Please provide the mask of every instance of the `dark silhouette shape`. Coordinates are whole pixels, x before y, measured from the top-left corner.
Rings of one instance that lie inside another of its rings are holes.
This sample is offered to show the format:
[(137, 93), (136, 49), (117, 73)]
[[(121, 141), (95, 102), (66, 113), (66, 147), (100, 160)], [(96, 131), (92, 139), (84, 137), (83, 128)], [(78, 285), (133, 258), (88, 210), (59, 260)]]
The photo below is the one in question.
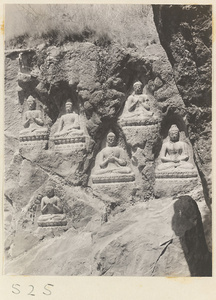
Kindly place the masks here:
[(172, 228), (176, 235), (179, 236), (181, 245), (189, 268), (191, 276), (212, 276), (212, 258), (207, 246), (204, 234), (203, 226), (200, 213), (197, 204), (190, 196), (186, 195), (184, 196), (180, 196), (174, 205), (174, 215), (172, 221)]

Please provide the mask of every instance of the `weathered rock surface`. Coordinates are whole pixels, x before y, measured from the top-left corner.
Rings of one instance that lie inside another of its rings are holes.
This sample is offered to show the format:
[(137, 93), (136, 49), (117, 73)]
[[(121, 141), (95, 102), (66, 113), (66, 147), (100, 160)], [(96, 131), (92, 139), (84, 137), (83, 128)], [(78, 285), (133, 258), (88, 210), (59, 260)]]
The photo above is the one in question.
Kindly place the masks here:
[(195, 160), (201, 178), (207, 205), (210, 207), (211, 203), (211, 110), (211, 93), (212, 87), (211, 62), (212, 56), (211, 52), (212, 46), (212, 41), (211, 37), (212, 31), (212, 13), (210, 5), (153, 5), (154, 19), (161, 43), (165, 50), (169, 60), (173, 68), (173, 73), (176, 84), (180, 94), (187, 108), (188, 131), (190, 140), (194, 150)]
[[(211, 272), (211, 257), (206, 245), (201, 218), (197, 205), (188, 195), (175, 200), (168, 198), (163, 198), (131, 206), (125, 211), (110, 217), (108, 222), (101, 225), (96, 219), (91, 219), (86, 226), (72, 228), (58, 235), (54, 229), (47, 229), (48, 233), (37, 229), (29, 234), (27, 227), (21, 238), (17, 236), (12, 245), (10, 253), (15, 259), (6, 263), (6, 274), (57, 275), (102, 275), (113, 276), (130, 275), (147, 276), (208, 276)], [(21, 242), (24, 238), (27, 242), (30, 238), (32, 243), (27, 245), (29, 249), (27, 253), (20, 253), (25, 246)], [(51, 262), (53, 268), (49, 267)], [(16, 246), (17, 251), (13, 251)]]

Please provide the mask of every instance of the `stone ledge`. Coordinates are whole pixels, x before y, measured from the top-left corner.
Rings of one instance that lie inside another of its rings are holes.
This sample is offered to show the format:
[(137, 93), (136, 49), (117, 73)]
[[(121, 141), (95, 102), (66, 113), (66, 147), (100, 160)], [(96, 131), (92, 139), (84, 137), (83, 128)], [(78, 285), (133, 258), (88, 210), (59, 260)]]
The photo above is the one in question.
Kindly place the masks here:
[(67, 224), (67, 220), (63, 220), (65, 221), (55, 221), (52, 222), (50, 221), (51, 222), (47, 221), (42, 222), (44, 221), (38, 221), (37, 224), (38, 222), (38, 226), (42, 227), (46, 227), (61, 226), (66, 226)]
[(197, 172), (169, 172), (165, 173), (163, 172), (159, 173), (161, 172), (156, 172), (155, 175), (156, 178), (161, 178), (166, 179), (166, 178), (170, 179), (174, 178), (172, 179), (179, 178), (194, 178), (198, 176), (197, 173)]
[(48, 140), (34, 140), (32, 141), (21, 141), (19, 144), (19, 149), (33, 149), (31, 150), (42, 148), (42, 149), (46, 147), (48, 142)]
[(56, 152), (60, 151), (58, 152), (70, 151), (81, 150), (85, 149), (85, 143), (70, 143), (68, 144), (61, 144), (55, 145), (55, 150)]
[(132, 127), (137, 126), (142, 126), (153, 125), (158, 124), (158, 120), (127, 120), (129, 121), (124, 120), (123, 122), (123, 120), (119, 122), (121, 126), (125, 127), (129, 127), (132, 126)]
[(19, 138), (20, 142), (36, 141), (47, 140), (49, 139), (49, 134), (38, 134), (36, 135), (24, 136), (20, 136)]
[(162, 197), (178, 195), (185, 194), (191, 192), (196, 186), (197, 188), (198, 181), (198, 177), (194, 177), (186, 178), (180, 177), (182, 178), (156, 178), (154, 187), (154, 191), (155, 197)]
[(85, 143), (85, 136), (77, 136), (77, 137), (61, 138), (53, 138), (52, 140), (54, 141), (55, 145), (64, 144), (70, 144), (81, 143)]
[(131, 173), (133, 174), (126, 175), (122, 175), (106, 176), (92, 175), (92, 182), (95, 184), (118, 183), (131, 182), (135, 180), (135, 174)]
[(35, 52), (35, 49), (29, 48), (24, 49), (22, 48), (23, 49), (18, 48), (16, 49), (9, 49), (4, 51), (5, 54), (18, 53), (33, 52)]

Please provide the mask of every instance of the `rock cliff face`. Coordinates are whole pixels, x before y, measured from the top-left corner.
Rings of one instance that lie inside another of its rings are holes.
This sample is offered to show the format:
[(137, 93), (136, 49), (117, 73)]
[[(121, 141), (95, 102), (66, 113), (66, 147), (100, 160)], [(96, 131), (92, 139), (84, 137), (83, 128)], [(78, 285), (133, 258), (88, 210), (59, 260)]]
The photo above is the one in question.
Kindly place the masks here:
[(173, 74), (178, 89), (187, 109), (188, 128), (189, 138), (193, 146), (195, 159), (199, 172), (201, 178), (207, 205), (211, 206), (211, 111), (212, 76), (211, 74), (212, 44), (212, 10), (210, 5), (186, 5), (182, 6), (178, 5), (153, 5), (154, 19), (161, 43), (165, 50), (169, 60), (173, 68)]
[[(110, 217), (109, 222), (102, 225), (95, 215), (84, 228), (71, 228), (65, 232), (59, 229), (40, 228), (30, 235), (28, 228), (20, 234), (16, 236), (13, 242), (15, 247), (10, 250), (10, 254), (17, 259), (7, 262), (6, 273), (11, 274), (51, 275), (55, 274), (71, 276), (77, 275), (110, 276), (129, 276), (133, 275), (142, 276), (208, 276), (211, 272), (211, 257), (206, 247), (201, 218), (196, 203), (188, 195), (175, 201), (170, 198), (156, 200), (131, 206), (125, 211)], [(50, 268), (50, 260), (52, 265)]]
[[(211, 276), (211, 256), (206, 244), (204, 233), (209, 236), (209, 227), (208, 212), (205, 208), (203, 192), (207, 195), (209, 187), (203, 183), (209, 170), (210, 161), (207, 161), (207, 152), (203, 156), (209, 164), (202, 167), (200, 164), (198, 147), (206, 147), (202, 140), (209, 136), (204, 123), (199, 125), (198, 112), (204, 117), (205, 110), (209, 117), (210, 107), (206, 104), (205, 108), (194, 104), (187, 110), (191, 98), (186, 99), (176, 87), (171, 66), (161, 45), (154, 40), (142, 51), (136, 48), (124, 48), (115, 42), (105, 46), (86, 42), (67, 43), (60, 47), (41, 44), (33, 49), (15, 49), (6, 51), (5, 58), (5, 170), (5, 230), (6, 234), (5, 251), (6, 260), (5, 269), (6, 274), (56, 275), (81, 275), (200, 276)], [(196, 185), (186, 184), (180, 189), (173, 189), (171, 193), (167, 192), (169, 184), (160, 186), (164, 193), (155, 192), (155, 169), (158, 164), (161, 147), (170, 127), (174, 122), (180, 130), (180, 139), (188, 144), (191, 162), (193, 163), (193, 150), (200, 175), (196, 180)], [(106, 143), (106, 137), (109, 131), (114, 132), (117, 138), (118, 146), (124, 151), (128, 167), (136, 180), (129, 182), (102, 184), (93, 184), (92, 175), (97, 167), (98, 157)], [(61, 116), (65, 114), (65, 103), (68, 98), (72, 100), (75, 113), (79, 115), (81, 128), (85, 136), (85, 148), (67, 153), (56, 151), (53, 138), (59, 124)], [(22, 120), (27, 107), (26, 99), (31, 95), (36, 99), (36, 108), (42, 113), (44, 124), (49, 130), (49, 140), (42, 149), (29, 148), (19, 144), (19, 133), (23, 129)], [(143, 91), (150, 99), (150, 109), (156, 121), (142, 126), (131, 126), (125, 127), (120, 123), (128, 96), (132, 94), (133, 84), (137, 80), (141, 81), (144, 87)], [(62, 200), (64, 212), (67, 218), (67, 226), (44, 228), (39, 228), (37, 222), (41, 212), (39, 197), (44, 197), (47, 184), (54, 184), (56, 196)], [(203, 80), (203, 86), (207, 89), (207, 83)]]

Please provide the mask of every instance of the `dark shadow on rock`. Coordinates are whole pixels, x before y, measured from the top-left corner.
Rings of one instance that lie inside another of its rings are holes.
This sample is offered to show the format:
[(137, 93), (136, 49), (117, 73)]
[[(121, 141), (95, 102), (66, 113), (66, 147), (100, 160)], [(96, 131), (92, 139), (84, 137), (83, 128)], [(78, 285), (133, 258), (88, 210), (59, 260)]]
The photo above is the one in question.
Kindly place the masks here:
[[(212, 139), (211, 135), (212, 97), (212, 5), (153, 5), (154, 20), (161, 44), (165, 51), (172, 66), (174, 78), (178, 90), (187, 109), (188, 131), (188, 136), (193, 147), (194, 153), (198, 152), (194, 160), (198, 168), (203, 188), (206, 203), (210, 209), (212, 198), (211, 191), (212, 187), (211, 178), (211, 153), (211, 145)], [(205, 141), (203, 141), (203, 131), (205, 134)]]
[(179, 238), (191, 275), (192, 276), (212, 276), (212, 258), (207, 246), (204, 234), (203, 226), (200, 213), (197, 205), (195, 201), (189, 196), (185, 195), (186, 196), (180, 196), (178, 200), (174, 203), (174, 215), (172, 221), (172, 228), (175, 233)]
[(188, 136), (187, 129), (186, 125), (182, 117), (182, 116), (175, 112), (174, 112), (170, 109), (167, 114), (163, 119), (161, 123), (161, 131), (160, 133), (163, 138), (166, 138), (168, 134), (169, 128), (170, 130), (171, 125), (176, 124), (179, 129), (181, 131), (179, 132), (184, 131), (186, 136)]
[(207, 245), (210, 252), (212, 251), (212, 214), (210, 210), (208, 209), (207, 209), (203, 217), (203, 215), (202, 214), (203, 224), (204, 232)]

